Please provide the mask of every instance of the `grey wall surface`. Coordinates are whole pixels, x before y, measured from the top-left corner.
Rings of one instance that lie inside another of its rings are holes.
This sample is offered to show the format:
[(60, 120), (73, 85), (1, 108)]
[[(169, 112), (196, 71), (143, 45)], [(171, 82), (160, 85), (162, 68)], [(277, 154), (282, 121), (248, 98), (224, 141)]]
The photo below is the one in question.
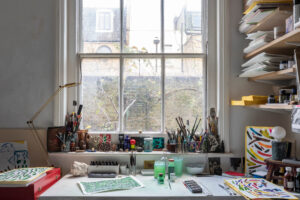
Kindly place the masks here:
[[(242, 1), (228, 0), (230, 3), (227, 11), (230, 13), (229, 30), (228, 28), (229, 33), (230, 55), (230, 88), (229, 93), (230, 99), (239, 100), (241, 96), (254, 94), (259, 95), (269, 95), (273, 93), (273, 90), (271, 86), (266, 84), (250, 82), (246, 79), (238, 77), (242, 63), (244, 62), (243, 57), (243, 48), (247, 45), (247, 41), (245, 39), (245, 35), (238, 32), (238, 28), (239, 22), (242, 16)], [(297, 152), (300, 152), (300, 134), (295, 134), (290, 131), (290, 112), (282, 113), (277, 113), (252, 109), (248, 108), (230, 106), (230, 148), (233, 153), (244, 155), (244, 143), (245, 127), (250, 125), (255, 126), (283, 126), (287, 131), (288, 137), (297, 140)]]
[[(38, 109), (54, 91), (55, 49), (55, 1), (51, 0), (1, 0), (0, 5), (0, 89), (1, 93), (0, 102), (0, 128), (20, 128), (27, 127), (26, 123)], [(36, 121), (36, 125), (40, 127), (52, 126), (53, 116), (53, 104), (50, 104), (41, 114)]]
[[(54, 91), (55, 47), (55, 0), (1, 0), (0, 13), (0, 89), (1, 93), (0, 102), (0, 128), (21, 128), (26, 127), (26, 122), (38, 109)], [(245, 36), (238, 32), (238, 25), (242, 15), (242, 1), (232, 0), (228, 0), (228, 7), (227, 11), (230, 15), (229, 27), (230, 59), (230, 99), (239, 99), (244, 95), (256, 94), (263, 95), (268, 95), (272, 92), (272, 88), (264, 84), (252, 83), (244, 79), (237, 77), (240, 72), (240, 65), (244, 62), (242, 50), (246, 45)], [(289, 125), (289, 114), (281, 114), (249, 109), (238, 107), (230, 107), (230, 148), (232, 152), (238, 155), (244, 155), (244, 134), (245, 126), (249, 125), (264, 126), (274, 126), (279, 125), (284, 126), (288, 131), (289, 138), (297, 139), (298, 152), (300, 152), (300, 134), (294, 134), (290, 132)], [(45, 127), (52, 126), (53, 120), (53, 105), (49, 105), (41, 114), (36, 122), (36, 126)]]

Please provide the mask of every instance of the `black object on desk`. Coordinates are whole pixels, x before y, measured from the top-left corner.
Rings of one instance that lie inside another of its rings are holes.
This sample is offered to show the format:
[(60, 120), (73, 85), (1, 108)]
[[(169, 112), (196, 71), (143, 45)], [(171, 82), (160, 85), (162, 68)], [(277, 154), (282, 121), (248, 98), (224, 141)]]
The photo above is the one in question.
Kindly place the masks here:
[(92, 173), (88, 173), (88, 177), (91, 178), (114, 178), (116, 177), (116, 173), (103, 173), (99, 172), (101, 173), (95, 172), (90, 172)]
[(186, 187), (193, 193), (202, 193), (202, 188), (198, 185), (200, 184), (198, 184), (193, 180), (188, 180), (183, 182)]

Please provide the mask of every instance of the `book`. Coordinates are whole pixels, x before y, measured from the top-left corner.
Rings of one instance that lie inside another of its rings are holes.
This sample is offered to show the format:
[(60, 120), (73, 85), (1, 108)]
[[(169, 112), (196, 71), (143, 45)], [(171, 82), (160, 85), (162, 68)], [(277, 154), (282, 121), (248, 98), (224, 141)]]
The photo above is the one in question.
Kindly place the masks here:
[(245, 21), (246, 23), (251, 24), (256, 24), (258, 23), (271, 14), (276, 10), (274, 9), (258, 9), (252, 16)]
[(236, 178), (244, 177), (245, 175), (246, 174), (242, 173), (231, 171), (227, 171), (223, 173), (222, 176)]
[(250, 95), (248, 96), (242, 96), (242, 100), (253, 101), (261, 101), (259, 100), (267, 101), (268, 97), (269, 96), (262, 96), (254, 95)]
[(34, 168), (22, 168), (16, 169), (1, 173), (0, 176), (0, 187), (25, 187), (41, 178), (41, 177), (45, 175), (46, 172), (54, 168), (50, 167), (36, 167)]
[(276, 8), (283, 5), (290, 6), (288, 5), (292, 6), (293, 2), (293, 0), (260, 0), (252, 3), (244, 13), (245, 14), (247, 14), (251, 12), (255, 12), (257, 9), (262, 8)]
[(226, 185), (227, 185), (234, 190), (247, 199), (253, 200), (270, 199), (288, 199), (297, 200), (298, 198), (289, 193), (282, 188), (264, 179), (260, 178), (236, 178), (238, 179), (234, 179), (226, 180), (224, 181)]
[(269, 1), (276, 2), (280, 2), (283, 0), (247, 0), (246, 5), (247, 6), (252, 6), (250, 5), (256, 2), (262, 2), (260, 3), (267, 2), (271, 2)]
[(267, 100), (259, 100), (255, 101), (241, 100), (232, 100), (231, 103), (231, 105), (236, 106), (241, 106), (256, 105), (263, 104), (267, 103)]

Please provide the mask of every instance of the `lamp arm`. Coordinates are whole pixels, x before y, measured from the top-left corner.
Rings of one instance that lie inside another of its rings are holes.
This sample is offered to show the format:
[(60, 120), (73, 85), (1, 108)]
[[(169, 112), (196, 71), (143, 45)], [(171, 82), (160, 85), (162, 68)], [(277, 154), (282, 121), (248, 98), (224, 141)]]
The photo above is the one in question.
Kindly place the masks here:
[(31, 124), (30, 123), (32, 124), (33, 122), (44, 109), (54, 98), (63, 88), (61, 87), (59, 87), (54, 93), (53, 95), (49, 97), (45, 104), (43, 104), (40, 108), (33, 116), (28, 122), (27, 120), (27, 124)]
[(45, 108), (54, 98), (61, 90), (65, 88), (74, 87), (79, 85), (82, 83), (77, 83), (73, 82), (75, 83), (70, 83), (60, 86), (59, 87), (54, 93), (53, 95), (48, 98), (48, 99), (33, 116), (28, 122), (27, 120), (27, 124), (32, 123)]
[(54, 94), (47, 99), (47, 100), (39, 109), (27, 123), (28, 126), (33, 133), (34, 137), (36, 141), (39, 145), (45, 155), (48, 166), (50, 164), (47, 151), (45, 147), (41, 144), (43, 144), (41, 138), (40, 138), (37, 130), (33, 122), (45, 108), (55, 97), (62, 89), (71, 87), (75, 87), (81, 84), (82, 83), (77, 83), (73, 82), (75, 83), (70, 83), (60, 86), (59, 87), (54, 93)]

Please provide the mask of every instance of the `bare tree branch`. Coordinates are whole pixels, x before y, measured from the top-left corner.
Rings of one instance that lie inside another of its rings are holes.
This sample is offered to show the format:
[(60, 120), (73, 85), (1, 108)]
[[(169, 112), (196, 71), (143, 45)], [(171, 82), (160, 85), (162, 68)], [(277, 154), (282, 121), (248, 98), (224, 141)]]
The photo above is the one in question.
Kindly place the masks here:
[(117, 108), (116, 107), (116, 106), (113, 101), (112, 97), (108, 95), (106, 91), (104, 89), (102, 83), (100, 85), (101, 88), (100, 88), (102, 92), (103, 94), (104, 92), (104, 96), (109, 99), (116, 113), (119, 115), (119, 112)]
[(135, 105), (133, 104), (137, 101), (136, 100), (135, 98), (126, 108), (123, 113), (123, 117), (124, 117), (126, 113), (132, 105)]
[[(183, 88), (179, 89), (173, 90), (167, 93), (165, 93), (165, 97), (171, 96), (172, 94), (177, 92), (184, 91), (195, 91), (195, 92), (199, 91), (199, 90), (192, 88)], [(161, 98), (156, 99), (159, 101), (157, 102), (161, 101)]]
[(103, 106), (101, 106), (98, 104), (97, 103), (99, 110), (100, 108), (100, 110), (105, 116), (108, 122), (109, 121), (110, 123), (111, 120), (107, 113), (106, 112), (102, 107)]
[(117, 108), (116, 107), (116, 106), (113, 101), (112, 97), (111, 97), (107, 95), (107, 97), (110, 101), (113, 106), (114, 109), (117, 114), (119, 115), (119, 112)]

